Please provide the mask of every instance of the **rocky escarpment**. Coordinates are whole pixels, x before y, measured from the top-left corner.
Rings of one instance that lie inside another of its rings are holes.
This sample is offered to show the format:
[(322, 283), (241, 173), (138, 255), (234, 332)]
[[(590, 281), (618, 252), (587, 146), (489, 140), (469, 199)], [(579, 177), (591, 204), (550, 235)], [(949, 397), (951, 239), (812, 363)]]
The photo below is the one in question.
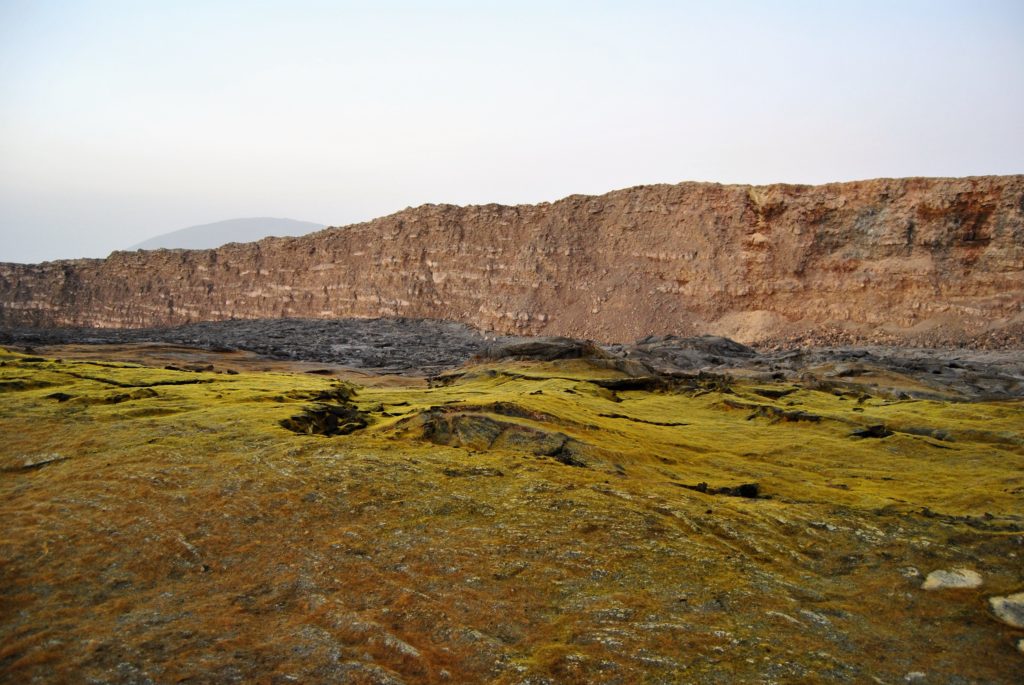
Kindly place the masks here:
[(1024, 175), (954, 179), (888, 179), (817, 186), (748, 186), (695, 183), (635, 187), (598, 196), (572, 196), (554, 203), (513, 206), (427, 205), (357, 225), (328, 229), (308, 236), (229, 245), (214, 250), (117, 252), (104, 260), (73, 260), (30, 265), (0, 264), (0, 325), (139, 327), (236, 318), (401, 316), (455, 320), (493, 331), (628, 340), (652, 333), (718, 333), (749, 343), (798, 336), (843, 336), (892, 342), (1019, 343), (1024, 325)]

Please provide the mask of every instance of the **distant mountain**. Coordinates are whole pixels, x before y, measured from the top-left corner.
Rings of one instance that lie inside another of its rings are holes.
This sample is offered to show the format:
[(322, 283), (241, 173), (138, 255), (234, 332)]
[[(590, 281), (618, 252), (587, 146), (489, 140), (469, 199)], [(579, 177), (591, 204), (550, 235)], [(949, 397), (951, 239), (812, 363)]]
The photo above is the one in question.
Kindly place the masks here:
[(204, 249), (215, 248), (231, 242), (251, 242), (270, 236), (300, 236), (325, 228), (323, 224), (280, 218), (257, 217), (259, 218), (241, 218), (194, 226), (159, 235), (130, 247), (129, 250), (150, 250), (163, 248), (178, 249)]

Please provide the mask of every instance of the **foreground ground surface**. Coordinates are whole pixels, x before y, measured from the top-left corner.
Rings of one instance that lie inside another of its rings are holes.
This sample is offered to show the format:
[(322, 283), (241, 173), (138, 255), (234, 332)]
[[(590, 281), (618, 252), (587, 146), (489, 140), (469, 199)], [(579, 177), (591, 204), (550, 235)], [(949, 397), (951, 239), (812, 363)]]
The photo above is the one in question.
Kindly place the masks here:
[[(229, 352), (183, 363), (187, 350), (128, 350), (159, 368), (115, 361), (7, 351), (0, 355), (0, 680), (5, 682), (186, 683), (264, 682), (409, 683), (736, 683), (845, 682), (1012, 683), (1024, 669), (1020, 630), (993, 618), (987, 599), (1024, 590), (1024, 409), (1004, 360), (963, 382), (965, 362), (923, 372), (946, 383), (899, 374), (890, 366), (804, 359), (805, 376), (779, 360), (736, 376), (652, 373), (651, 364), (604, 356), (543, 362), (500, 358), (456, 368), (431, 379), (364, 376), (344, 370), (288, 367)], [(923, 590), (924, 576), (941, 569), (979, 572), (980, 588)]]

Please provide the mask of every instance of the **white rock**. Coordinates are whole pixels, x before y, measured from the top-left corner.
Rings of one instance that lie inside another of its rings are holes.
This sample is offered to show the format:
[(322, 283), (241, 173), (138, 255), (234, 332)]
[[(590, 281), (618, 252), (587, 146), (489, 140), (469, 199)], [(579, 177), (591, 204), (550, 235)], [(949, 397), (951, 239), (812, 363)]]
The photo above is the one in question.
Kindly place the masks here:
[(772, 610), (767, 612), (766, 611), (766, 615), (773, 617), (780, 618), (792, 624), (801, 626), (804, 624), (797, 619), (782, 612)]
[(1001, 596), (988, 598), (990, 605), (995, 615), (1003, 622), (1014, 627), (1020, 628), (1024, 628), (1024, 591), (1007, 596)]
[(950, 570), (937, 570), (929, 573), (921, 587), (926, 590), (957, 588), (975, 588), (982, 585), (982, 577), (978, 572), (968, 569), (958, 568)]

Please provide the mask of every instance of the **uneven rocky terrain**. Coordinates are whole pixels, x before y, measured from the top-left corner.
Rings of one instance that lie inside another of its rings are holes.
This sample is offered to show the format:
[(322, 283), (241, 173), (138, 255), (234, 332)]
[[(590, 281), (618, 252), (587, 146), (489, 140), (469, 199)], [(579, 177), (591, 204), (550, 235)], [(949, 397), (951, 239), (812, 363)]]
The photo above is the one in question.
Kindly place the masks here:
[[(705, 372), (769, 381), (784, 380), (879, 388), (894, 388), (913, 397), (972, 399), (1000, 399), (1024, 397), (1024, 353), (1018, 350), (989, 350), (843, 346), (803, 348), (772, 347), (756, 349), (715, 336), (648, 336), (635, 342), (599, 345), (570, 339), (529, 338), (481, 332), (459, 323), (425, 320), (383, 318), (330, 320), (285, 319), (208, 322), (161, 329), (0, 328), (0, 344), (16, 345), (27, 351), (147, 363), (156, 358), (163, 364), (190, 366), (215, 364), (218, 369), (245, 370), (265, 369), (294, 370), (341, 376), (355, 369), (376, 374), (432, 376), (480, 357), (495, 359), (517, 355), (548, 360), (584, 355), (630, 360), (647, 365), (653, 373), (667, 377)], [(241, 365), (240, 350), (256, 354)], [(168, 357), (168, 345), (183, 347)], [(289, 366), (279, 362), (307, 362)]]
[[(0, 681), (15, 683), (638, 683), (1015, 683), (1024, 664), (1024, 358), (1020, 352), (854, 349), (758, 350), (718, 337), (649, 337), (631, 344), (602, 345), (570, 339), (488, 338), (463, 327), (433, 322), (286, 322), (212, 324), (118, 340), (101, 330), (90, 345), (70, 334), (7, 331), (9, 351), (0, 354), (0, 622)], [(381, 358), (368, 356), (363, 330), (406, 343)], [(252, 338), (274, 357), (234, 349)], [(405, 375), (374, 376), (371, 369), (405, 369)]]
[(891, 179), (820, 186), (647, 186), (534, 206), (420, 207), (360, 225), (209, 250), (118, 253), (104, 259), (0, 267), (0, 683), (157, 683), (489, 683), (524, 685), (575, 683), (1017, 683), (1024, 659), (1024, 176), (953, 179)]
[(483, 350), (490, 340), (505, 340), (509, 338), (485, 334), (462, 324), (441, 321), (383, 318), (330, 320), (300, 319), (241, 320), (218, 322), (206, 322), (170, 328), (135, 329), (49, 328), (0, 328), (0, 344), (42, 345), (71, 344), (87, 345), (152, 343), (177, 345), (214, 351), (247, 350), (268, 359), (306, 361), (369, 370), (379, 373), (431, 374), (462, 364)]
[(887, 179), (816, 186), (748, 186), (695, 183), (635, 187), (598, 196), (575, 196), (539, 205), (423, 206), (364, 223), (305, 236), (229, 245), (215, 250), (118, 252), (103, 260), (74, 260), (31, 265), (0, 264), (0, 326), (147, 327), (236, 318), (401, 316), (456, 321), (503, 333), (560, 335), (618, 342), (656, 333), (720, 334), (748, 343), (951, 345), (1020, 347), (1024, 326), (1024, 175), (949, 179)]

